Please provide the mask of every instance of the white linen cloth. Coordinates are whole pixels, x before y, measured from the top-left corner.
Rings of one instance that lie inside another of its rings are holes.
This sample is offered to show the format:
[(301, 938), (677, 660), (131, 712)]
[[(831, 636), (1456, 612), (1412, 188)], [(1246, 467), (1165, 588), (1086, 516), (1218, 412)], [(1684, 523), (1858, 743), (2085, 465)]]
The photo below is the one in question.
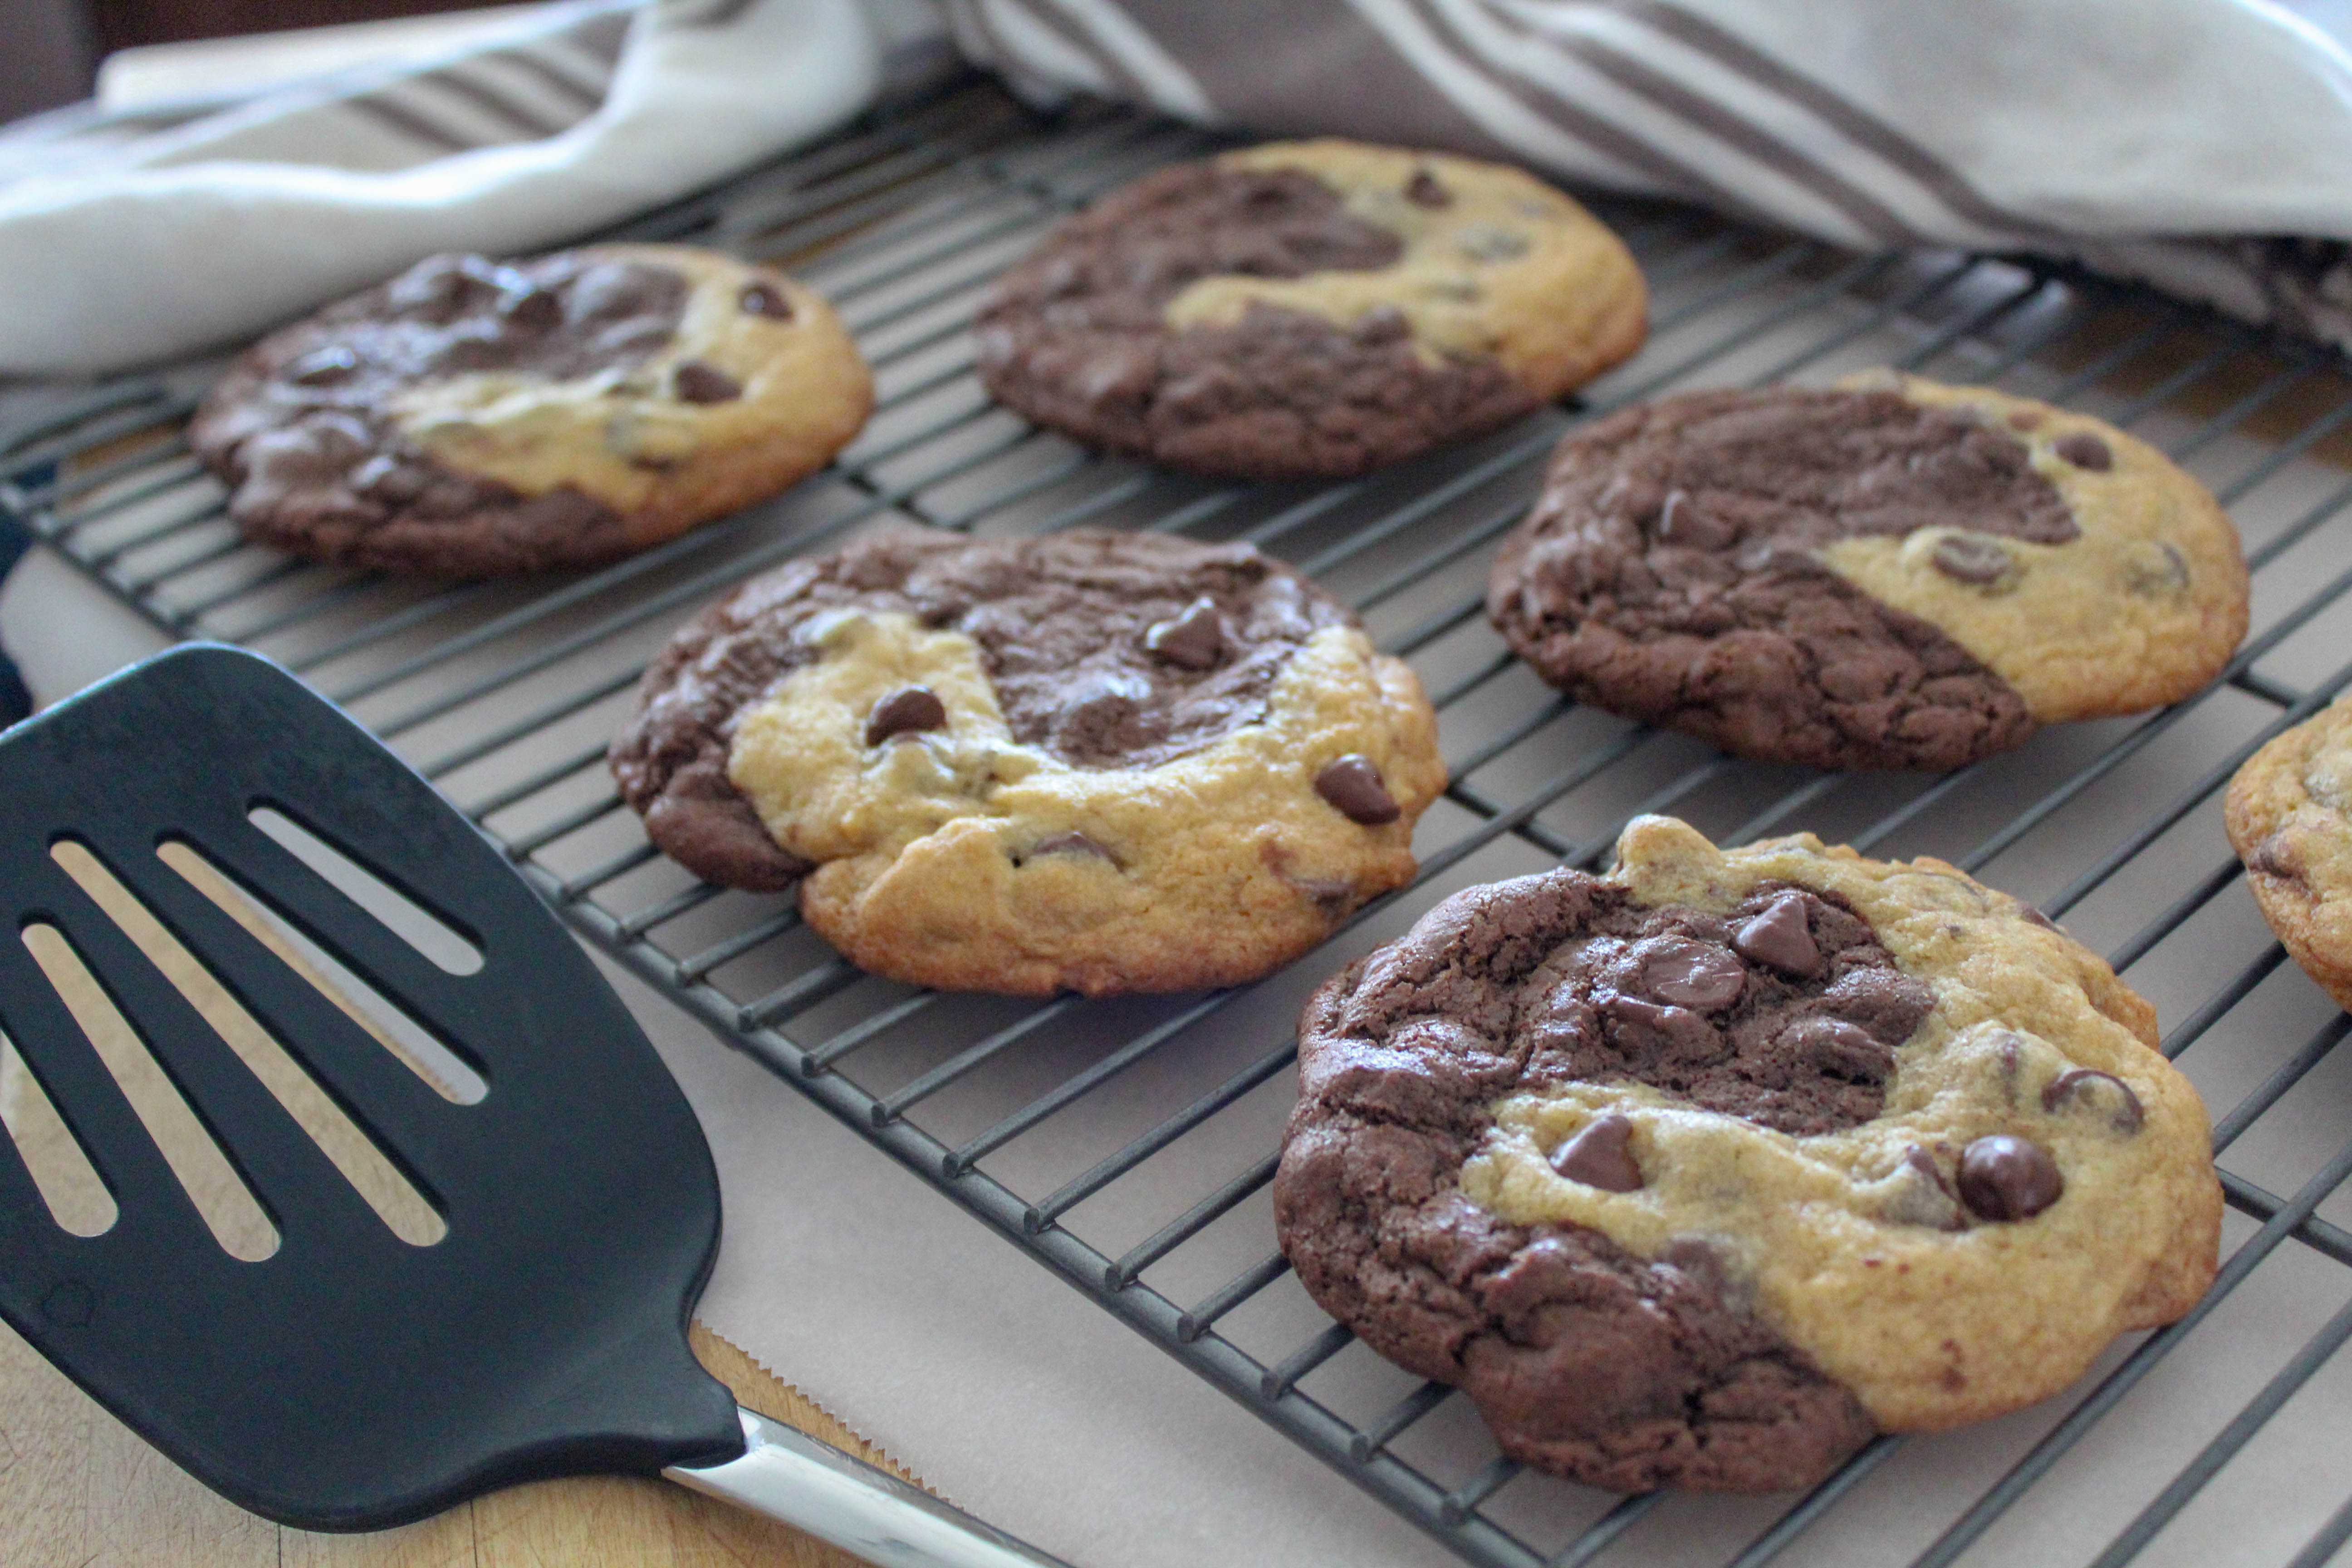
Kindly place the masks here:
[(1850, 246), (1940, 244), (2063, 253), (2210, 300), (2242, 316), (2352, 342), (2352, 268), (2336, 242), (2352, 240), (2352, 57), (2324, 29), (2272, 0), (1304, 0), (1245, 8), (1190, 0), (572, 0), (462, 56), (296, 83), (184, 123), (58, 121), (0, 136), (0, 375), (118, 369), (233, 341), (445, 247), (524, 251), (592, 230), (821, 135), (877, 97), (886, 47), (947, 39), (1032, 92), (1095, 91), (1208, 123), (1285, 132), (1328, 132), (1508, 156), (1564, 178), (1696, 200)]

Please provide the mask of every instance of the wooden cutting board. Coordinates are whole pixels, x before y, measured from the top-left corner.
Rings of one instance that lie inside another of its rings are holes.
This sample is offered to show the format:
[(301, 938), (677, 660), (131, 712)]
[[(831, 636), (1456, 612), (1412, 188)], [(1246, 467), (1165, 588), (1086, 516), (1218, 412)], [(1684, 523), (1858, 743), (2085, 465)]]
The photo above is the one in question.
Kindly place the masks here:
[[(492, 1494), (417, 1524), (368, 1535), (324, 1535), (273, 1525), (218, 1498), (163, 1458), (75, 1387), (13, 1332), (0, 1328), (0, 1562), (11, 1568), (855, 1568), (860, 1560), (800, 1532), (661, 1481), (631, 1478), (594, 1478), (540, 1483)], [(742, 1404), (914, 1479), (912, 1476), (698, 1321), (692, 1330), (696, 1352)]]

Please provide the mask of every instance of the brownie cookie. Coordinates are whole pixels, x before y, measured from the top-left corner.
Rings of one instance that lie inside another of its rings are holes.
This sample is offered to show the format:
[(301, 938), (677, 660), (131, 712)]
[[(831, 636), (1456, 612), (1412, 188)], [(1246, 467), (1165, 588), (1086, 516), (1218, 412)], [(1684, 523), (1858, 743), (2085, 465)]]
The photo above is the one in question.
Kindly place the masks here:
[(657, 846), (707, 880), (763, 890), (799, 885), (803, 917), (861, 968), (916, 984), (1028, 994), (1158, 991), (1242, 982), (1312, 948), (1362, 900), (1411, 879), (1412, 823), (1444, 784), (1433, 715), (1410, 668), (1374, 651), (1349, 615), (1300, 575), (1249, 547), (1093, 531), (992, 542), (902, 527), (752, 580), (681, 630), (644, 678), (637, 710), (611, 751), (615, 777)]
[(1260, 479), (1345, 477), (1495, 428), (1576, 387), (1635, 351), (1645, 334), (1645, 287), (1624, 245), (1574, 202), (1516, 168), (1328, 139), (1273, 143), (1161, 170), (1126, 187), (1063, 226), (1001, 280), (978, 317), (980, 373), (993, 395), (1034, 420), (1088, 444), (1206, 474)]
[(401, 573), (472, 577), (590, 565), (629, 554), (771, 495), (819, 468), (860, 428), (872, 405), (872, 376), (830, 307), (802, 284), (715, 252), (679, 247), (609, 245), (501, 264), (476, 256), (440, 256), (265, 339), (238, 359), (205, 399), (188, 432), (193, 449), (231, 489), (229, 512), (251, 540), (317, 560)]
[(2231, 842), (2246, 867), (2249, 885), (2265, 919), (2295, 961), (2343, 1006), (2352, 1010), (2352, 700), (2348, 698), (2274, 738), (2248, 760), (2232, 779), (2225, 799), (2225, 822)]
[(1567, 437), (1555, 456), (1536, 509), (1497, 554), (1488, 613), (1511, 647), (1553, 683), (1591, 705), (1696, 734), (1739, 755), (1834, 768), (1948, 770), (2020, 743), (2039, 723), (2127, 714), (2187, 697), (2225, 666), (2247, 627), (2247, 575), (2232, 523), (2205, 489), (2153, 448), (2090, 417), (1997, 393), (1874, 372), (1834, 388), (1694, 393), (1623, 411)]
[(1936, 1429), (2009, 1410), (2064, 1388), (2117, 1333), (2172, 1321), (2193, 1305), (2214, 1274), (2221, 1205), (2202, 1103), (2157, 1051), (2153, 1008), (2039, 913), (1937, 861), (1876, 863), (1801, 835), (1724, 853), (1680, 821), (1645, 816), (1628, 826), (1610, 876), (1563, 869), (1461, 892), (1318, 991), (1300, 1024), (1300, 1090), (1273, 1190), (1280, 1243), (1309, 1292), (1376, 1350), (1416, 1373), (1465, 1387), (1510, 1457), (1594, 1486), (1759, 1491), (1811, 1486), (1876, 1432)]

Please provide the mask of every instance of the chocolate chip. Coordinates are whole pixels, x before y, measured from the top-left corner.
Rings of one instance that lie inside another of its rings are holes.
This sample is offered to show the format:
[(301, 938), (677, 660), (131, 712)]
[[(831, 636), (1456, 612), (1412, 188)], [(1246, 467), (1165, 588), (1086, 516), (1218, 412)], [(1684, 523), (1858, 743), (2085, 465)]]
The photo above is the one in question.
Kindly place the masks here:
[(745, 286), (739, 296), (739, 308), (745, 314), (788, 321), (793, 318), (793, 311), (784, 294), (773, 285), (763, 280), (758, 280)]
[(1633, 1124), (1623, 1114), (1610, 1112), (1594, 1119), (1556, 1149), (1549, 1158), (1554, 1170), (1566, 1179), (1612, 1193), (1637, 1191), (1644, 1184), (1643, 1175), (1629, 1146)]
[(1204, 596), (1196, 599), (1178, 616), (1150, 625), (1144, 640), (1149, 651), (1170, 663), (1187, 669), (1204, 670), (1215, 666), (1226, 644), (1222, 621), (1213, 601)]
[(2266, 876), (2296, 882), (2305, 881), (2303, 870), (2283, 829), (2267, 836), (2254, 845), (2245, 857), (2245, 863), (2249, 870)]
[(1737, 1002), (1746, 986), (1746, 969), (1731, 952), (1711, 944), (1675, 938), (1658, 938), (1645, 943), (1639, 972), (1641, 987), (1653, 998), (1702, 1012), (1717, 1010)]
[(1686, 491), (1676, 489), (1668, 492), (1658, 514), (1654, 533), (1661, 542), (1704, 551), (1720, 550), (1732, 543), (1736, 531), (1730, 525), (1701, 510)]
[(2190, 575), (2188, 561), (2177, 546), (2166, 542), (2156, 542), (2152, 559), (2147, 553), (2138, 553), (2125, 565), (2126, 587), (2132, 592), (2150, 598), (2177, 596), (2189, 587)]
[(497, 314), (512, 327), (527, 331), (536, 332), (549, 331), (562, 321), (564, 311), (563, 302), (557, 293), (547, 288), (534, 284), (526, 284), (520, 288), (512, 288), (501, 294), (497, 305)]
[(1366, 346), (1377, 346), (1403, 340), (1411, 335), (1411, 322), (1404, 313), (1392, 305), (1380, 304), (1370, 308), (1357, 319), (1349, 331), (1352, 342)]
[(2037, 906), (2021, 901), (2018, 911), (2021, 917), (2029, 922), (2053, 932), (2063, 932), (2063, 929)]
[(2011, 572), (2013, 563), (2006, 550), (1995, 542), (1964, 534), (1948, 535), (1937, 543), (1930, 558), (1935, 568), (1948, 576), (1970, 585), (1982, 585), (1999, 582)]
[(1930, 1153), (1915, 1144), (1906, 1152), (1897, 1173), (1902, 1178), (1880, 1212), (1887, 1222), (1949, 1231), (1964, 1228), (1966, 1221)]
[(1402, 815), (1401, 807), (1388, 793), (1378, 768), (1367, 758), (1357, 753), (1347, 753), (1327, 764), (1317, 775), (1313, 785), (1318, 794), (1347, 817), (1361, 825), (1373, 826), (1394, 821)]
[(2053, 1077), (2042, 1089), (2041, 1099), (2044, 1111), (2057, 1112), (2061, 1108), (2105, 1106), (2108, 1117), (2117, 1131), (2126, 1134), (2136, 1133), (2144, 1123), (2144, 1108), (2132, 1089), (2114, 1076), (2088, 1068), (2070, 1068)]
[(1978, 1217), (1996, 1221), (2023, 1221), (2047, 1209), (2060, 1198), (2064, 1185), (2055, 1162), (2046, 1151), (2026, 1140), (2000, 1133), (1976, 1139), (1961, 1152), (1957, 1183), (1961, 1200)]
[(1029, 858), (1061, 855), (1097, 858), (1118, 868), (1121, 863), (1112, 852), (1082, 832), (1072, 830), (1050, 836), (1037, 842), (1029, 852)]
[(286, 379), (298, 384), (311, 386), (331, 384), (346, 379), (358, 369), (359, 358), (351, 348), (341, 345), (331, 345), (313, 351), (294, 361), (286, 371)]
[(1799, 1017), (1781, 1031), (1775, 1043), (1792, 1056), (1815, 1076), (1853, 1084), (1882, 1085), (1893, 1076), (1895, 1061), (1892, 1048), (1858, 1026), (1842, 1019), (1818, 1016)]
[(677, 365), (672, 374), (673, 389), (678, 400), (698, 405), (708, 405), (731, 401), (740, 397), (743, 389), (740, 384), (730, 376), (701, 361), (688, 360)]
[(2094, 471), (2108, 471), (2113, 466), (2112, 453), (2106, 443), (2097, 436), (2087, 432), (2078, 432), (2062, 437), (2053, 445), (2057, 455), (2076, 467)]
[(1721, 1058), (1727, 1049), (1724, 1034), (1696, 1011), (1620, 994), (1603, 999), (1601, 1010), (1618, 1026), (1633, 1030), (1636, 1046), (1646, 1047), (1642, 1053), (1675, 1063), (1705, 1065)]
[(1811, 934), (1804, 897), (1792, 891), (1779, 896), (1761, 912), (1738, 928), (1732, 939), (1732, 947), (1744, 957), (1794, 976), (1810, 978), (1819, 971), (1821, 955), (1818, 944)]
[(864, 735), (866, 746), (877, 746), (899, 734), (940, 730), (947, 724), (947, 713), (941, 700), (926, 687), (911, 686), (899, 689), (878, 700), (870, 710)]
[(1431, 208), (1441, 208), (1450, 205), (1454, 199), (1452, 193), (1426, 167), (1418, 167), (1403, 189), (1405, 198), (1415, 205)]
[(2044, 422), (2044, 416), (2039, 410), (2021, 409), (2010, 413), (2006, 417), (2006, 423), (2013, 429), (2022, 432), (2031, 431), (2040, 426)]

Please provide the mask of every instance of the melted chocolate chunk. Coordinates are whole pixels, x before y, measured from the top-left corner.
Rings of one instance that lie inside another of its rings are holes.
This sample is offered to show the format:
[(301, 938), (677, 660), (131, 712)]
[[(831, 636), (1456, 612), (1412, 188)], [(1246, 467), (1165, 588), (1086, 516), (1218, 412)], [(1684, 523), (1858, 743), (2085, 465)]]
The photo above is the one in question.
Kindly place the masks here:
[(1746, 967), (1733, 952), (1713, 944), (1668, 938), (1651, 941), (1641, 961), (1636, 983), (1651, 995), (1670, 1004), (1702, 1011), (1717, 1011), (1736, 1002), (1745, 988)]
[(1121, 863), (1116, 855), (1083, 832), (1072, 830), (1050, 836), (1037, 842), (1029, 852), (1030, 858), (1061, 855), (1096, 858), (1118, 868)]
[[(1703, 736), (1741, 754), (1831, 767), (1949, 768), (2018, 743), (2032, 728), (2022, 700), (1998, 675), (1934, 624), (1877, 602), (1826, 567), (1814, 553), (1842, 539), (1964, 525), (1969, 533), (2063, 544), (2080, 532), (2062, 496), (2032, 468), (2027, 447), (2004, 429), (1885, 392), (1777, 390), (1694, 394), (1628, 410), (1574, 434), (1558, 450), (1536, 510), (1499, 553), (1490, 581), (1488, 613), (1516, 652), (1580, 700)], [(1972, 572), (1980, 563), (1960, 557), (1941, 569)]]
[(1402, 809), (1388, 793), (1378, 769), (1368, 758), (1349, 752), (1327, 764), (1315, 777), (1315, 792), (1343, 815), (1360, 825), (1375, 826), (1397, 820)]
[(879, 746), (893, 738), (904, 734), (937, 731), (947, 726), (947, 713), (942, 700), (934, 693), (922, 686), (909, 686), (897, 690), (877, 700), (870, 711), (865, 730), (865, 742), (869, 747)]
[(2114, 1076), (2087, 1068), (2070, 1068), (2056, 1075), (2044, 1086), (2040, 1099), (2046, 1112), (2079, 1108), (2103, 1113), (2118, 1131), (2127, 1135), (2138, 1132), (2145, 1121), (2144, 1108), (2133, 1089)]
[(788, 300), (780, 289), (766, 281), (755, 281), (745, 286), (739, 295), (739, 308), (743, 313), (787, 321), (793, 320), (793, 312)]
[[(1633, 1491), (1668, 1484), (1754, 1490), (1808, 1486), (1869, 1437), (1874, 1427), (1856, 1400), (1751, 1313), (1711, 1248), (1696, 1237), (1678, 1237), (1652, 1260), (1633, 1256), (1597, 1232), (1572, 1226), (1512, 1226), (1469, 1201), (1457, 1186), (1463, 1163), (1484, 1147), (1498, 1099), (1569, 1083), (1640, 1079), (1738, 1115), (1777, 1103), (1779, 1121), (1825, 1131), (1875, 1113), (1876, 1102), (1808, 1118), (1787, 1114), (1799, 1100), (1829, 1108), (1853, 1089), (1844, 1083), (1784, 1095), (1688, 1093), (1683, 1068), (1620, 1054), (1594, 997), (1602, 989), (1658, 1014), (1679, 1013), (1721, 1036), (1748, 1060), (1749, 1026), (1783, 1027), (1800, 1016), (1826, 1017), (1833, 977), (1892, 967), (1864, 921), (1829, 900), (1811, 912), (1824, 958), (1821, 980), (1800, 985), (1764, 967), (1748, 970), (1739, 1001), (1707, 1016), (1630, 994), (1651, 937), (1728, 947), (1731, 933), (1794, 889), (1763, 889), (1733, 916), (1633, 907), (1622, 890), (1579, 871), (1560, 870), (1455, 895), (1402, 939), (1362, 960), (1318, 991), (1300, 1022), (1300, 1092), (1273, 1187), (1278, 1238), (1307, 1289), (1379, 1352), (1417, 1374), (1465, 1386), (1511, 1458), (1593, 1485)], [(1643, 1177), (1612, 1115), (1601, 1116), (1554, 1152), (1555, 1170), (1607, 1191), (1633, 1191)]]
[(1205, 597), (1195, 600), (1177, 617), (1153, 624), (1145, 634), (1146, 648), (1165, 660), (1187, 669), (1202, 670), (1214, 667), (1224, 647), (1224, 632), (1214, 603)]
[(1821, 950), (1811, 936), (1805, 899), (1792, 891), (1774, 899), (1763, 911), (1740, 926), (1733, 935), (1732, 946), (1742, 956), (1798, 978), (1809, 978), (1820, 972)]
[(1253, 303), (1235, 324), (1169, 329), (1161, 311), (1184, 288), (1207, 276), (1285, 279), (1387, 268), (1402, 254), (1398, 234), (1354, 216), (1338, 193), (1300, 170), (1250, 171), (1193, 163), (1161, 171), (1119, 191), (1070, 221), (998, 282), (976, 321), (980, 374), (994, 396), (1040, 422), (1097, 447), (1145, 456), (1162, 465), (1235, 477), (1344, 477), (1444, 442), (1492, 429), (1530, 410), (1538, 401), (1493, 359), (1451, 358), (1426, 363), (1400, 315), (1343, 325), (1310, 312)]
[(2037, 428), (2044, 422), (2045, 416), (2040, 411), (2032, 409), (2018, 409), (2006, 416), (2006, 423), (2011, 428), (2021, 432), (2029, 432)]
[(2078, 468), (2094, 471), (2108, 471), (2113, 466), (2112, 453), (2107, 444), (2098, 436), (2086, 432), (2077, 432), (2062, 437), (2053, 446), (2058, 456)]
[(347, 379), (359, 370), (359, 356), (348, 346), (332, 344), (304, 355), (286, 368), (286, 378), (299, 386), (331, 385)]
[(698, 360), (688, 360), (677, 364), (672, 373), (672, 384), (675, 395), (681, 401), (697, 405), (709, 405), (736, 400), (741, 396), (743, 389), (740, 383), (715, 367)]
[(2011, 574), (2014, 565), (2007, 552), (1998, 542), (1957, 533), (1939, 540), (1931, 554), (1931, 563), (1937, 571), (1957, 581), (1972, 585), (1986, 585), (1999, 583)]
[(2259, 874), (2302, 884), (2305, 879), (2302, 867), (2284, 831), (2281, 830), (2266, 836), (2255, 844), (2244, 858), (2244, 863), (2250, 870)]
[(1641, 1189), (1645, 1180), (1629, 1144), (1633, 1123), (1621, 1113), (1610, 1112), (1594, 1119), (1561, 1144), (1549, 1157), (1553, 1169), (1564, 1178), (1609, 1192), (1622, 1193)]
[(1902, 1177), (1881, 1212), (1887, 1222), (1949, 1231), (1966, 1228), (1967, 1219), (1933, 1157), (1925, 1150), (1914, 1144), (1906, 1152), (1900, 1172)]
[(1403, 189), (1404, 198), (1417, 205), (1435, 209), (1449, 206), (1454, 199), (1453, 195), (1430, 169), (1418, 166)]
[[(746, 584), (679, 632), (646, 676), (637, 710), (613, 747), (614, 777), (664, 852), (720, 885), (768, 889), (789, 886), (808, 868), (776, 847), (725, 773), (736, 718), (789, 673), (821, 656), (800, 632), (812, 618), (844, 608), (907, 615), (925, 626), (971, 637), (1013, 738), (1083, 769), (1148, 768), (1193, 753), (1265, 715), (1267, 694), (1295, 652), (1320, 629), (1351, 624), (1348, 613), (1296, 574), (1245, 545), (1208, 546), (1157, 535), (1124, 535), (1082, 530), (1034, 540), (979, 542), (943, 532), (902, 528), (859, 541), (827, 557), (795, 563)], [(1193, 671), (1149, 651), (1147, 631), (1204, 598), (1216, 605), (1226, 646), (1215, 668)]]
[(2027, 1140), (2001, 1133), (1973, 1140), (1961, 1153), (1957, 1182), (1960, 1200), (1979, 1217), (1993, 1221), (2016, 1221), (2030, 1218), (2050, 1207), (2062, 1195), (2063, 1184), (2060, 1171), (2048, 1152)]
[[(1517, 993), (1512, 1028), (1533, 1037), (1528, 1073), (1547, 1081), (1632, 1079), (1799, 1136), (1837, 1131), (1879, 1115), (1898, 1047), (1933, 1005), (1928, 987), (1901, 973), (1858, 915), (1813, 892), (1775, 889), (1758, 893), (1728, 918), (1685, 909), (1639, 910), (1602, 886), (1573, 933), (1533, 964)], [(1813, 960), (1801, 970), (1739, 951), (1740, 936), (1769, 917), (1767, 930), (1792, 939), (1801, 931)]]

